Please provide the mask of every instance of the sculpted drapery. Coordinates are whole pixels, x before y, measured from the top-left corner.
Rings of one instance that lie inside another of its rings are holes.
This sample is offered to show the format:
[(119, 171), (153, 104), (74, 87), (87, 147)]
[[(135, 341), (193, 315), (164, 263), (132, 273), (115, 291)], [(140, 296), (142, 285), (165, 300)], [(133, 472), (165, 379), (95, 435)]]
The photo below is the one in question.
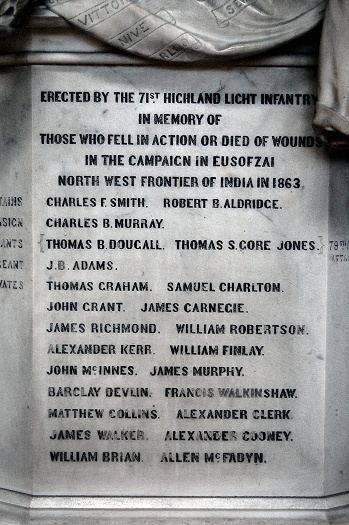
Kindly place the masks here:
[(318, 91), (318, 102), (313, 125), (324, 141), (330, 144), (333, 148), (349, 151), (349, 63), (346, 56), (349, 48), (349, 0), (329, 0), (323, 25), (320, 53)]
[[(263, 52), (303, 34), (324, 18), (322, 39), (320, 53), (318, 103), (313, 125), (320, 136), (334, 148), (349, 149), (349, 62), (346, 57), (349, 46), (349, 0), (114, 0), (46, 0), (48, 8), (74, 25), (120, 50), (168, 63), (214, 61), (224, 58), (238, 58)], [(7, 18), (16, 9), (16, 5), (23, 5), (25, 0), (3, 0), (2, 6), (7, 8)], [(0, 24), (4, 22), (5, 13), (0, 19)]]

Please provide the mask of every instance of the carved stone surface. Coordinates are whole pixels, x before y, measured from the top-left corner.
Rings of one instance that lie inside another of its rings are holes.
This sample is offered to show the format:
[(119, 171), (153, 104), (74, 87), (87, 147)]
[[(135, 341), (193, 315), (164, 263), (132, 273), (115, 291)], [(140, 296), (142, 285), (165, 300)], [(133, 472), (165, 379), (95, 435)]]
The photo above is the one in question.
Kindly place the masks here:
[(28, 5), (31, 3), (30, 0), (2, 0), (0, 3), (0, 36), (2, 32), (3, 33), (7, 34), (19, 23)]
[(47, 0), (48, 7), (71, 23), (105, 41), (119, 49), (140, 55), (169, 62), (178, 61), (182, 62), (231, 56), (237, 57), (260, 52), (293, 38), (305, 32), (321, 20), (328, 0), (293, 0), (251, 0), (241, 1), (203, 0), (186, 2), (184, 10), (183, 4), (174, 0), (119, 0), (101, 5), (97, 0), (81, 0), (77, 2), (62, 0)]
[[(256, 65), (211, 67), (156, 64), (138, 59), (135, 65), (70, 65), (68, 52), (55, 64), (3, 68), (0, 78), (0, 126), (2, 149), (0, 160), (0, 356), (0, 525), (126, 525), (223, 525), (227, 523), (257, 525), (348, 523), (349, 495), (348, 441), (349, 429), (349, 352), (348, 295), (349, 211), (348, 160), (332, 158), (310, 126), (316, 102), (316, 80), (313, 67)], [(322, 67), (324, 79), (340, 78), (341, 88), (327, 84), (321, 93), (324, 108), (346, 114), (346, 69), (339, 59)], [(326, 116), (321, 124), (327, 136), (337, 132)], [(344, 10), (334, 12), (345, 29), (345, 3), (332, 1)], [(333, 35), (333, 47), (344, 42), (345, 30)], [(331, 9), (325, 28), (327, 36), (333, 31)]]
[(349, 2), (345, 0), (330, 0), (324, 22), (322, 39), (320, 51), (318, 93), (319, 100), (314, 121), (314, 127), (324, 141), (337, 150), (349, 152), (349, 70), (346, 58), (346, 51), (348, 47)]
[(347, 161), (333, 162), (309, 125), (315, 105), (315, 79), (312, 69), (292, 68), (161, 68), (151, 66), (119, 67), (40, 66), (7, 68), (1, 77), (2, 120), (6, 138), (1, 159), (1, 264), (0, 297), (3, 308), (0, 320), (1, 346), (0, 390), (2, 424), (0, 428), (0, 500), (9, 504), (0, 517), (0, 523), (24, 523), (6, 518), (7, 510), (31, 506), (31, 524), (60, 522), (70, 512), (80, 523), (108, 523), (106, 512), (127, 512), (135, 519), (152, 511), (169, 525), (171, 508), (186, 522), (216, 523), (212, 513), (225, 517), (249, 515), (245, 522), (256, 525), (249, 511), (267, 520), (283, 512), (288, 524), (295, 509), (318, 523), (316, 511), (348, 505), (349, 477), (347, 465), (349, 425), (348, 388), (348, 213)]

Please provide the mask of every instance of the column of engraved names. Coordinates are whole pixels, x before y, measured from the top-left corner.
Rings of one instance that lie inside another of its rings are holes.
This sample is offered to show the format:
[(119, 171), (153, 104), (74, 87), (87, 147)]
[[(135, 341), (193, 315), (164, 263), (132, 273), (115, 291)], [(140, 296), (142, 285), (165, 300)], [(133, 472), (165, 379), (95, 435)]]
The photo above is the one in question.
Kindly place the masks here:
[[(141, 212), (147, 207), (145, 198), (134, 189), (136, 178), (132, 175), (119, 176), (119, 167), (124, 165), (124, 154), (119, 154), (110, 159), (108, 154), (101, 154), (97, 162), (95, 154), (86, 153), (105, 143), (110, 147), (132, 145), (132, 139), (112, 127), (109, 134), (82, 133), (85, 124), (80, 122), (76, 133), (40, 133), (41, 144), (47, 146), (78, 146), (79, 165), (92, 167), (99, 162), (93, 176), (87, 167), (85, 174), (75, 175), (73, 170), (64, 175), (58, 175), (53, 185), (54, 193), (46, 198), (47, 214), (45, 218), (45, 249), (50, 256), (46, 267), (48, 292), (56, 296), (46, 306), (52, 317), (46, 330), (51, 338), (47, 351), (54, 361), (47, 371), (49, 405), (47, 417), (55, 423), (49, 438), (58, 446), (49, 453), (53, 462), (142, 462), (144, 452), (140, 447), (151, 433), (151, 423), (158, 415), (150, 389), (141, 374), (142, 360), (152, 355), (152, 335), (158, 331), (155, 323), (142, 323), (133, 305), (137, 297), (151, 292), (151, 284), (140, 268), (134, 269), (133, 250), (161, 250), (158, 239), (143, 239), (107, 237), (108, 232), (124, 232), (123, 219), (117, 218), (136, 210)], [(106, 104), (109, 93), (94, 92), (72, 93), (72, 104), (80, 99), (92, 104)], [(146, 230), (160, 227), (159, 223), (150, 219), (141, 219), (141, 230)], [(118, 93), (112, 93), (115, 104), (132, 104), (132, 100), (118, 100)], [(42, 102), (49, 102), (52, 92), (40, 94)], [(79, 442), (79, 448), (70, 446)], [(58, 101), (64, 103), (64, 95)], [(142, 424), (148, 422), (146, 430)]]
[[(40, 144), (50, 153), (70, 159), (64, 172), (52, 169), (50, 193), (45, 196), (42, 245), (47, 297), (46, 316), (48, 417), (55, 425), (48, 438), (60, 446), (49, 451), (53, 462), (157, 462), (164, 466), (173, 463), (215, 463), (259, 465), (272, 461), (271, 456), (283, 446), (292, 447), (298, 391), (277, 364), (275, 377), (269, 375), (279, 348), (289, 357), (309, 334), (299, 302), (279, 269), (281, 263), (289, 268), (320, 250), (316, 238), (300, 237), (298, 231), (281, 236), (274, 228), (265, 229), (265, 222), (277, 223), (292, 215), (299, 195), (307, 191), (301, 172), (289, 169), (295, 155), (321, 146), (312, 135), (300, 136), (273, 135), (269, 125), (252, 124), (254, 112), (273, 111), (275, 106), (308, 106), (314, 102), (311, 94), (290, 93), (282, 99), (263, 93), (133, 91), (103, 92), (96, 91), (74, 92), (49, 91), (40, 93), (42, 104), (69, 104), (73, 112), (80, 103), (89, 109), (100, 105), (120, 111), (128, 118), (105, 121), (103, 131), (89, 130), (82, 118), (64, 130), (46, 129), (39, 133)], [(242, 116), (241, 108), (251, 116), (248, 125)]]

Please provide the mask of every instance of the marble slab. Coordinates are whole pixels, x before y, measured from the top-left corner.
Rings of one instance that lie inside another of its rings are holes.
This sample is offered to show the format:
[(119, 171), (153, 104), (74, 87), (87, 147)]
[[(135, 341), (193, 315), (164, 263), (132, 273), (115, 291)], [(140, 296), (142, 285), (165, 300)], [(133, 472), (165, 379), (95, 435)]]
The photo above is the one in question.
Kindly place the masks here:
[(326, 254), (328, 211), (328, 164), (324, 148), (311, 130), (310, 119), (316, 96), (308, 73), (283, 70), (274, 78), (260, 70), (223, 71), (209, 76), (204, 72), (125, 68), (75, 69), (35, 68), (33, 76), (33, 173), (35, 261), (34, 363), (36, 374), (36, 440), (41, 444), (36, 456), (38, 491), (63, 493), (201, 496), (264, 495), (318, 495), (322, 485), (324, 433), (324, 415), (314, 407), (325, 402), (323, 384), (326, 328)]
[[(175, 508), (182, 509), (180, 501), (219, 499), (250, 498), (245, 508), (253, 510), (252, 499), (315, 498), (348, 491), (347, 320), (348, 211), (347, 160), (333, 159), (310, 126), (316, 100), (315, 76), (309, 68), (260, 68), (223, 67), (206, 71), (200, 68), (32, 66), (23, 72), (31, 91), (19, 89), (20, 105), (3, 104), (8, 114), (17, 111), (12, 135), (6, 129), (7, 147), (21, 148), (17, 168), (7, 148), (6, 159), (11, 159), (2, 190), (2, 274), (23, 281), (20, 291), (2, 284), (0, 291), (4, 308), (2, 329), (8, 342), (2, 345), (2, 391), (4, 423), (0, 439), (5, 453), (0, 459), (3, 489), (59, 500), (83, 508), (80, 498), (127, 498), (134, 502), (143, 498), (173, 498)], [(27, 85), (13, 69), (3, 79), (3, 97), (11, 85)], [(9, 416), (9, 400), (23, 412), (23, 419)], [(14, 196), (22, 198), (20, 206), (4, 204)], [(15, 260), (23, 260), (23, 268), (14, 268)]]

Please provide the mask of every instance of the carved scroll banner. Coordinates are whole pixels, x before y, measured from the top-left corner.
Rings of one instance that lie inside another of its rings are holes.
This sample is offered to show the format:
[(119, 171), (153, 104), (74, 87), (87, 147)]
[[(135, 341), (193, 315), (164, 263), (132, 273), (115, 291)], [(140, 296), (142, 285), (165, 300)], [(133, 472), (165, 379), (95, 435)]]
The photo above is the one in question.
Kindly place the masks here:
[(100, 2), (93, 0), (48, 0), (47, 5), (51, 10), (63, 17), (70, 23), (115, 47), (135, 54), (169, 62), (178, 61), (182, 62), (222, 58), (229, 56), (237, 57), (262, 52), (306, 32), (320, 21), (328, 0), (295, 0), (291, 2), (287, 0), (232, 0), (223, 2), (219, 0), (208, 0), (192, 1), (185, 4), (172, 0), (153, 0), (149, 1), (115, 0)]
[[(336, 325), (346, 319), (347, 303), (342, 284), (348, 261), (348, 232), (345, 222), (329, 223), (329, 208), (336, 201), (338, 217), (344, 216), (345, 187), (330, 186), (330, 165), (326, 150), (311, 128), (310, 117), (316, 104), (315, 81), (306, 68), (279, 69), (277, 75), (263, 68), (204, 71), (134, 67), (32, 67), (33, 127), (33, 189), (23, 201), (23, 209), (33, 206), (34, 299), (33, 334), (35, 493), (60, 496), (232, 497), (245, 496), (313, 497), (345, 490), (347, 477), (333, 474), (347, 453), (337, 433), (332, 433), (328, 452), (332, 465), (325, 465), (324, 449), (336, 414), (329, 409), (345, 371), (345, 342), (333, 341)], [(347, 405), (337, 401), (343, 431), (348, 427)], [(1, 290), (14, 296), (20, 291)]]

